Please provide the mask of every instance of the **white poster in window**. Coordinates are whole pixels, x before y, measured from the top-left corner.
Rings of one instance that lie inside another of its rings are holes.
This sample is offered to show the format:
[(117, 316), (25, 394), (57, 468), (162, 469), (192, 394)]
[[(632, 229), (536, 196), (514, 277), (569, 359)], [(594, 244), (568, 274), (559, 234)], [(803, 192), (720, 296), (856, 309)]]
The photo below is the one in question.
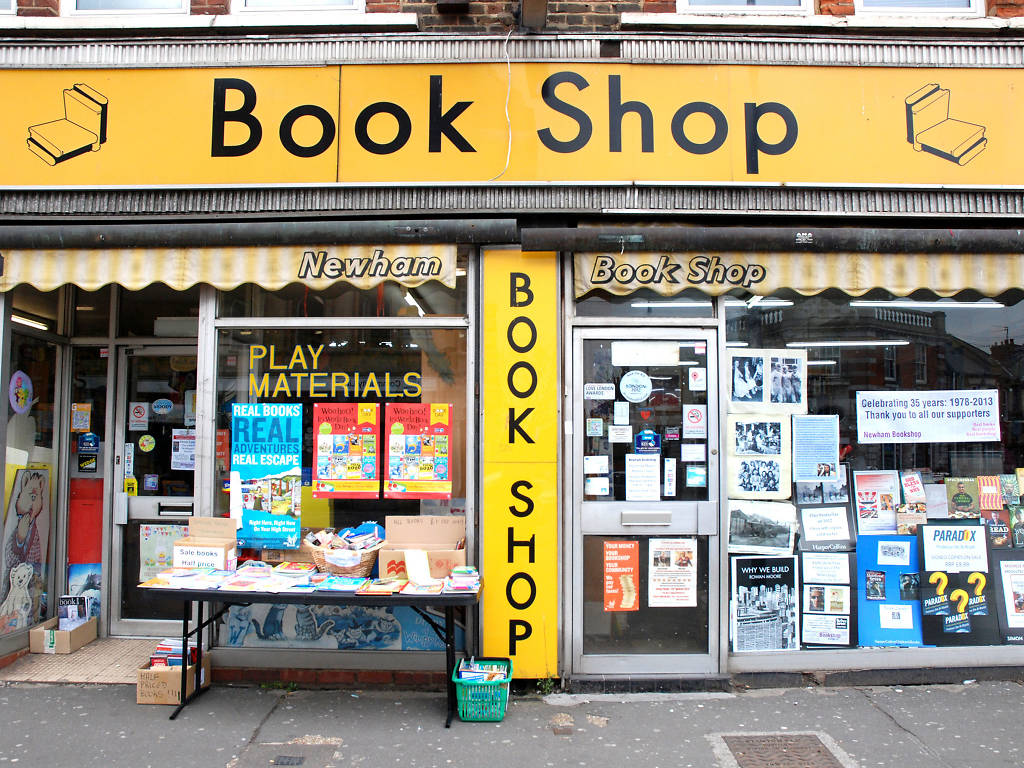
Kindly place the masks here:
[(910, 567), (910, 546), (909, 542), (903, 541), (883, 541), (879, 543), (877, 557), (877, 562), (879, 566), (889, 566)]
[(627, 454), (625, 458), (626, 486), (626, 501), (657, 501), (661, 500), (660, 456), (656, 454)]
[(737, 349), (729, 351), (728, 361), (727, 403), (729, 412), (752, 412), (781, 414), (806, 413), (807, 407), (805, 382), (807, 353), (802, 349), (789, 348), (785, 349)]
[(128, 416), (128, 431), (147, 431), (149, 427), (149, 402), (130, 402)]
[(1000, 440), (1000, 427), (998, 390), (944, 390), (940, 391), (857, 391), (856, 397), (858, 443), (939, 443), (962, 442), (996, 442)]
[(584, 478), (584, 493), (588, 496), (607, 496), (609, 493), (609, 479), (605, 477), (589, 476)]
[(965, 525), (955, 526), (930, 524), (921, 526), (925, 571), (962, 572), (978, 571), (984, 573), (988, 573), (987, 543), (986, 529), (984, 525)]
[(615, 401), (613, 405), (613, 424), (619, 426), (624, 425), (628, 425), (630, 421), (629, 410), (629, 403), (625, 401)]
[(139, 526), (139, 567), (138, 578), (140, 582), (146, 581), (154, 577), (160, 572), (169, 568), (173, 565), (173, 542), (187, 535), (188, 527), (184, 525), (156, 524), (148, 524), (144, 523)]
[(847, 541), (851, 540), (847, 507), (801, 507), (800, 516), (804, 538), (810, 541)]
[(196, 443), (196, 431), (192, 429), (172, 429), (171, 470), (195, 470)]
[(610, 400), (615, 398), (615, 385), (612, 383), (584, 383), (584, 399), (589, 400)]
[(689, 369), (687, 378), (689, 391), (707, 391), (707, 369), (702, 367), (693, 367)]
[(850, 587), (844, 586), (809, 584), (805, 582), (803, 595), (804, 607), (805, 612), (829, 614), (851, 614)]
[(663, 495), (666, 497), (674, 497), (676, 494), (676, 469), (674, 460), (667, 457), (664, 461), (664, 488)]
[(839, 422), (838, 415), (793, 415), (792, 423), (793, 482), (832, 482), (837, 478), (839, 469)]
[(700, 443), (682, 443), (680, 446), (680, 462), (696, 462), (703, 463), (706, 458), (706, 444), (702, 442)]
[(838, 616), (820, 615), (804, 613), (802, 617), (802, 643), (809, 645), (849, 645), (850, 639), (849, 633), (850, 623), (849, 616)]
[(600, 474), (608, 474), (609, 461), (607, 455), (590, 455), (583, 457), (583, 466), (585, 475)]
[(699, 404), (689, 404), (683, 406), (683, 439), (707, 439), (707, 406)]
[(184, 394), (184, 411), (183, 416), (185, 427), (191, 427), (196, 425), (196, 408), (197, 390), (186, 390)]
[(632, 443), (632, 427), (628, 425), (621, 426), (609, 425), (607, 438), (610, 443)]
[(903, 604), (883, 604), (879, 606), (879, 627), (882, 629), (905, 630), (909, 630), (913, 629), (913, 610), (911, 605)]
[(818, 553), (804, 552), (801, 556), (801, 563), (805, 582), (812, 582), (830, 584), (849, 584), (850, 555), (846, 553)]
[(697, 538), (679, 538), (663, 539), (651, 538), (649, 542), (648, 607), (695, 607), (697, 603), (696, 587), (697, 579)]
[(900, 497), (899, 472), (890, 470), (878, 471), (854, 471), (855, 506), (857, 517), (859, 534), (897, 534), (896, 510)]

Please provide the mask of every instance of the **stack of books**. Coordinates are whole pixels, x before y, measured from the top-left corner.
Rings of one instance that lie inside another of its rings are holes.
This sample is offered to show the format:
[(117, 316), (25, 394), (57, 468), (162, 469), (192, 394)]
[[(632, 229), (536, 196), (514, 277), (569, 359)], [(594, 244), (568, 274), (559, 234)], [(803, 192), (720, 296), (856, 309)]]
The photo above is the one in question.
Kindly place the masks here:
[[(183, 657), (182, 650), (182, 642), (180, 638), (165, 638), (159, 642), (150, 658), (150, 667), (167, 666), (181, 666)], [(198, 659), (198, 650), (196, 646), (190, 643), (188, 649), (189, 664), (195, 664)]]
[(59, 598), (58, 613), (58, 630), (69, 631), (88, 622), (92, 615), (95, 599), (94, 597), (81, 595), (64, 595)]
[(331, 575), (319, 583), (317, 589), (323, 591), (350, 592), (355, 592), (363, 586), (369, 580), (365, 577), (350, 577)]
[(479, 591), (480, 585), (480, 577), (476, 568), (472, 566), (458, 566), (452, 569), (450, 576), (446, 578), (444, 583), (443, 592), (448, 593), (455, 593), (474, 592)]
[(507, 674), (506, 670), (498, 665), (478, 662), (473, 659), (461, 661), (458, 671), (458, 678), (462, 680), (473, 681), (481, 681), (504, 680)]
[(312, 563), (288, 562), (282, 562), (273, 568), (274, 578), (287, 581), (292, 585), (304, 585), (309, 584), (310, 576), (317, 571), (316, 565)]
[(401, 591), (408, 583), (407, 579), (387, 578), (382, 579), (369, 579), (361, 587), (356, 590), (356, 594), (369, 595), (390, 595)]

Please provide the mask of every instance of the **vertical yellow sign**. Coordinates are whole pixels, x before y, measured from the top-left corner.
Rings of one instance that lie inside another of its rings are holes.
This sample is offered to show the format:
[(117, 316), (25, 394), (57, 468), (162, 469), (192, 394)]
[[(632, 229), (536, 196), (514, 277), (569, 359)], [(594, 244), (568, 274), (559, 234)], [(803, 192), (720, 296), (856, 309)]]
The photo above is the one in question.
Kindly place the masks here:
[(558, 262), (556, 253), (527, 253), (496, 249), (483, 252), (483, 345), (484, 465), (482, 515), (484, 588), (482, 610), (483, 649), (486, 656), (511, 656), (515, 677), (543, 678), (557, 675), (558, 601), (558, 322)]

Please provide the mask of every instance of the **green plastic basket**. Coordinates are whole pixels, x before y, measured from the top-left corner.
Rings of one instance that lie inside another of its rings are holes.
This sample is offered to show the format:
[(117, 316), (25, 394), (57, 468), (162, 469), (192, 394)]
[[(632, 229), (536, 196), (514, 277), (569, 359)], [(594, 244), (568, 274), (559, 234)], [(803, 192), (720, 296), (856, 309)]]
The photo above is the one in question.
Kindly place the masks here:
[(456, 687), (458, 706), (458, 713), (461, 720), (469, 722), (488, 722), (501, 721), (505, 714), (512, 672), (512, 663), (510, 658), (478, 658), (473, 661), (480, 667), (504, 672), (503, 678), (489, 681), (465, 680), (459, 678), (459, 673), (466, 660), (461, 661), (453, 674), (452, 679)]

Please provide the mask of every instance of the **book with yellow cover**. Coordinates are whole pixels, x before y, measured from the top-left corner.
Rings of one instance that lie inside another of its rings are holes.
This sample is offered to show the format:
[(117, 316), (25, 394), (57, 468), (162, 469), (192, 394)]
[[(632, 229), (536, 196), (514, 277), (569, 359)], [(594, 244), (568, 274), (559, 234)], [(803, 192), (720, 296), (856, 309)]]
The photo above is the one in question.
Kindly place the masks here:
[(356, 594), (371, 595), (389, 595), (401, 591), (408, 581), (404, 579), (374, 579), (367, 582), (363, 586), (356, 590)]

